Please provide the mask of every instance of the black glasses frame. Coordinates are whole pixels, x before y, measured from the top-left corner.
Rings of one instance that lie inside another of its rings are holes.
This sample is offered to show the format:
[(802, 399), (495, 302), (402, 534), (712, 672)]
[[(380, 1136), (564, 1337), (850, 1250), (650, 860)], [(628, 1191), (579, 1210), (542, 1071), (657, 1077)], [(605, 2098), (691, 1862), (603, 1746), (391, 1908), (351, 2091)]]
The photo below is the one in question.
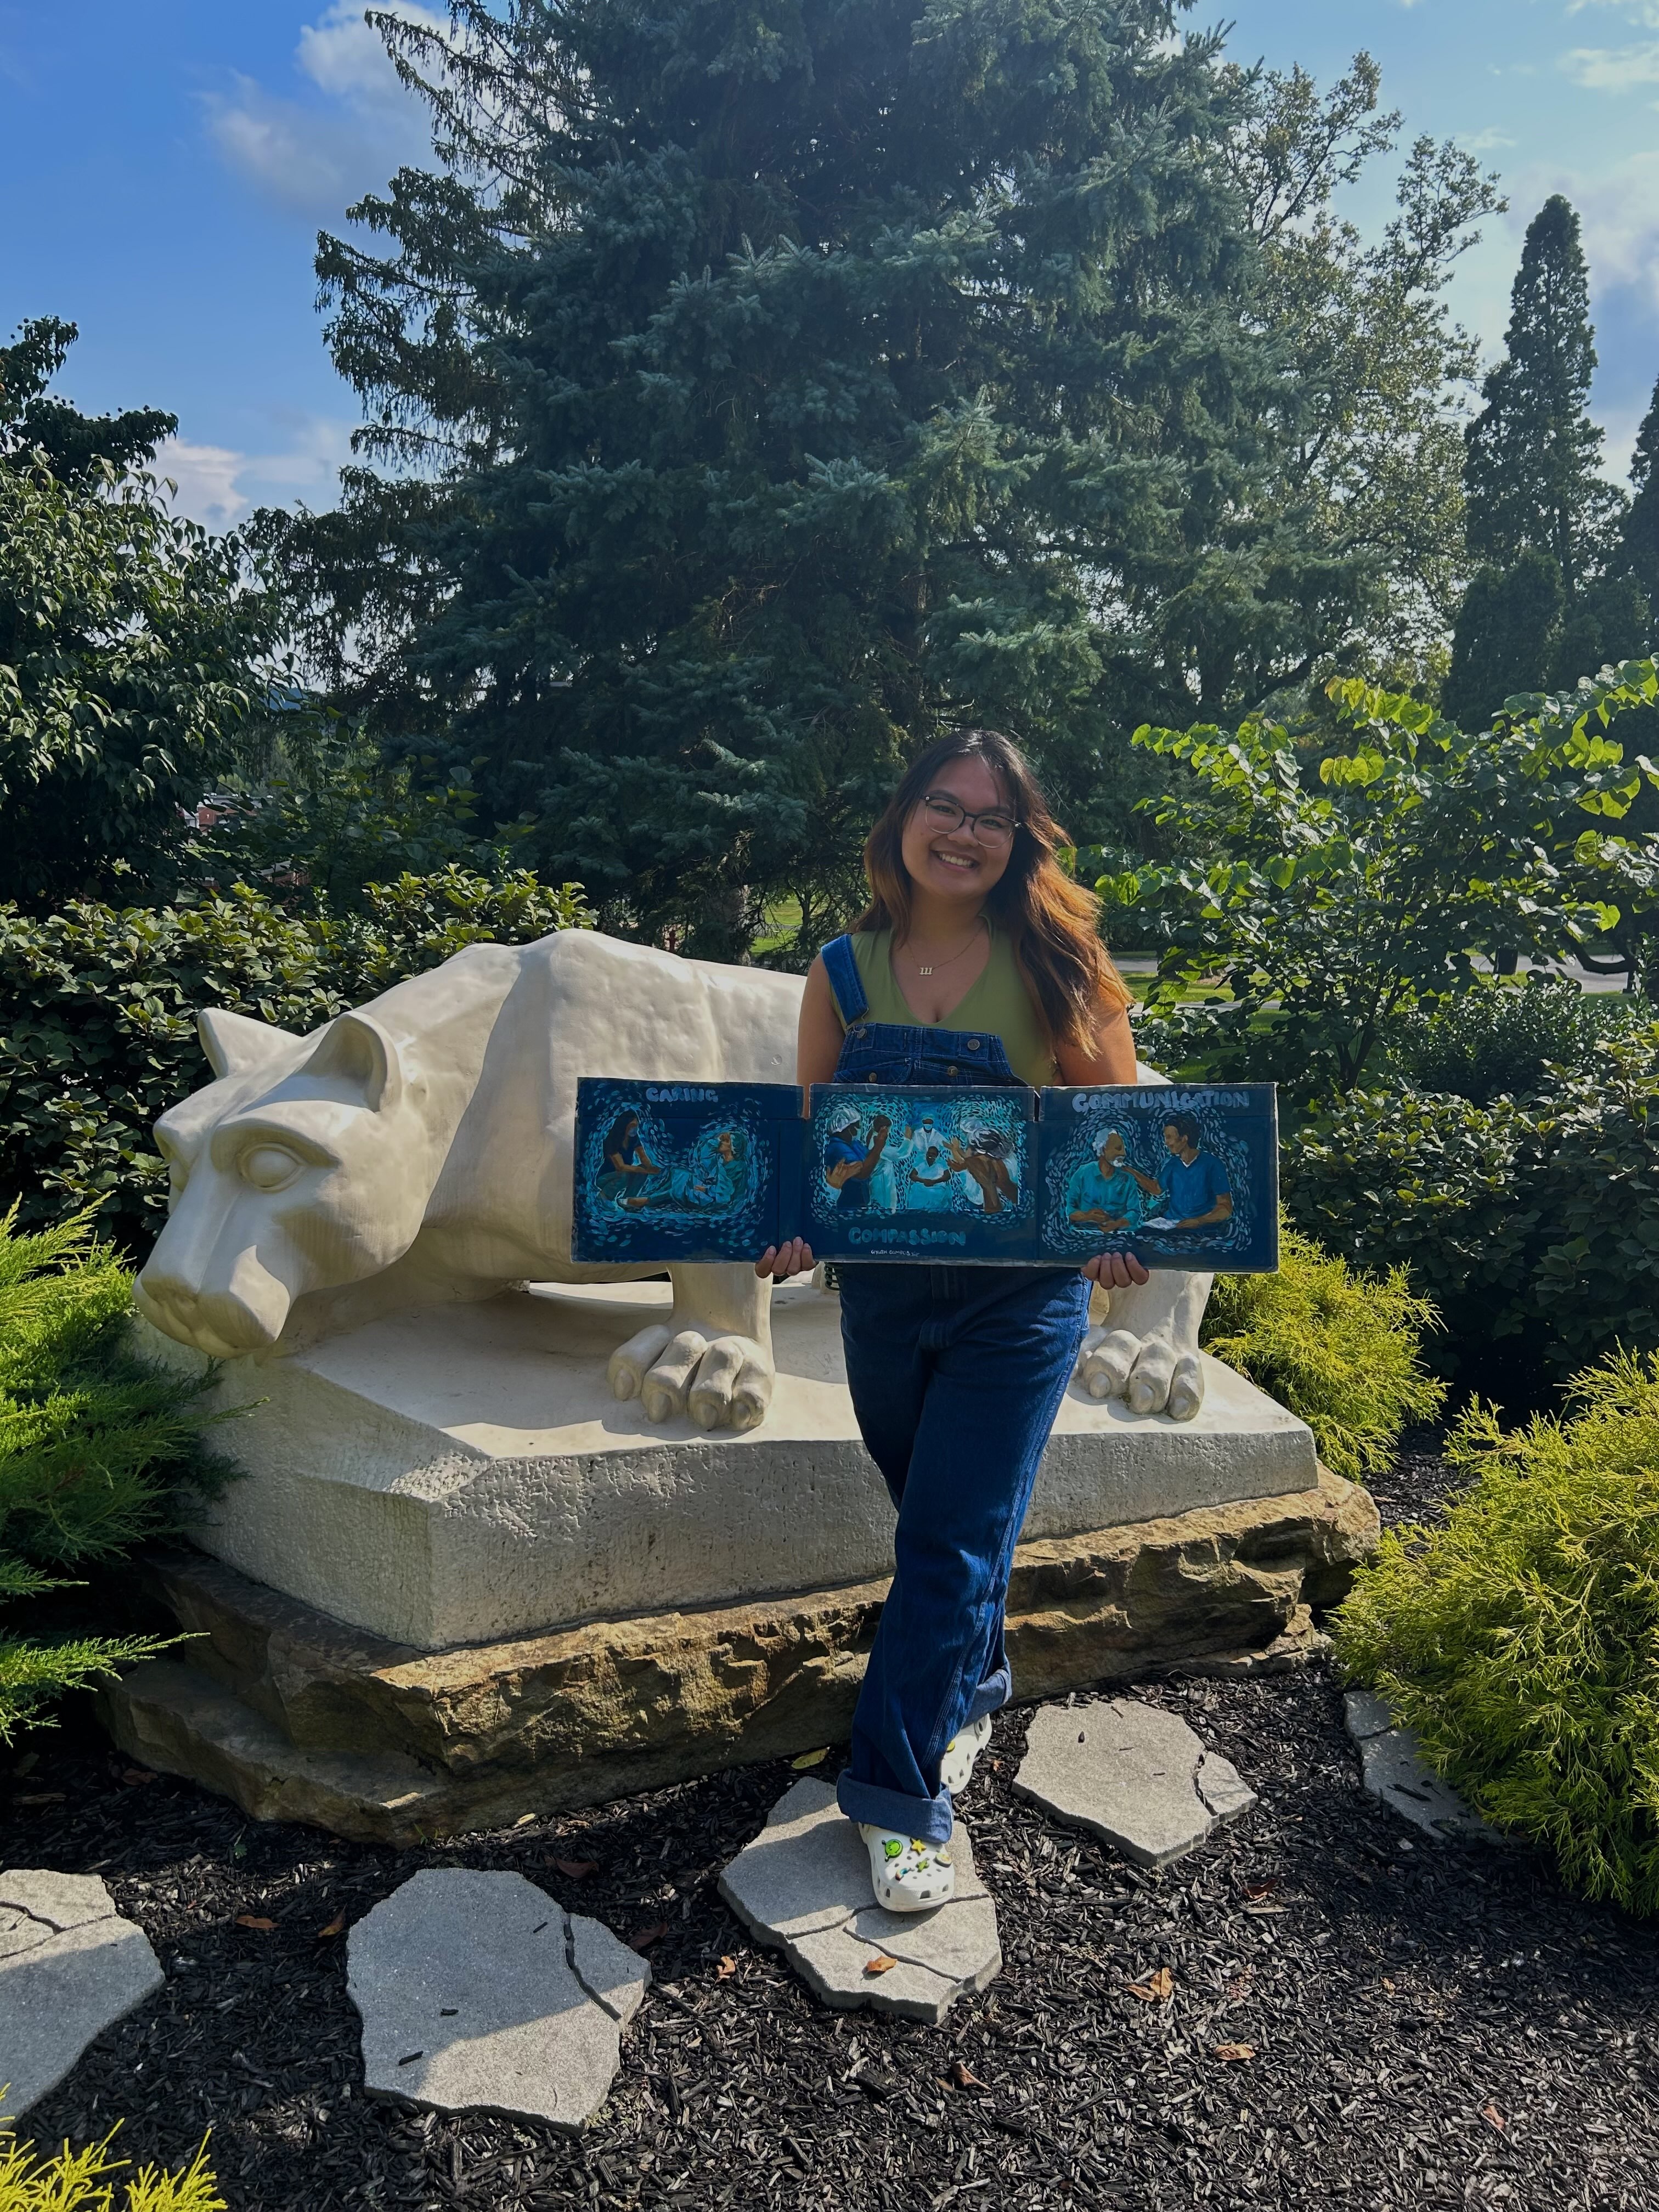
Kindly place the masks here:
[(1011, 825), (1008, 842), (1012, 844), (1014, 835), (1024, 825), (1021, 818), (1000, 807), (975, 811), (966, 810), (951, 793), (930, 791), (923, 793), (918, 803), (922, 808), (936, 803), (951, 807), (960, 817), (957, 826), (968, 825), (976, 837), (979, 834), (978, 824), (981, 820), (989, 817), (1008, 822)]

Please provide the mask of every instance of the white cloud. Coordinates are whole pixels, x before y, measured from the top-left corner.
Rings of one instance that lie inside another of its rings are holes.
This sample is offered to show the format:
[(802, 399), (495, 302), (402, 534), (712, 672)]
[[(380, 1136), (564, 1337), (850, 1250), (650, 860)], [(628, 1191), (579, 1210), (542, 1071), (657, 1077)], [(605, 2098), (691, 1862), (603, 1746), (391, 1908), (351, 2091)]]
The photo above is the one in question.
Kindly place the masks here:
[[(350, 200), (382, 182), (402, 162), (423, 159), (429, 150), (426, 110), (399, 81), (378, 33), (364, 21), (359, 0), (333, 0), (318, 21), (302, 27), (295, 53), (296, 68), (313, 89), (312, 97), (298, 100), (271, 91), (252, 78), (237, 75), (229, 91), (207, 96), (208, 129), (227, 162), (270, 198), (309, 216), (337, 216)], [(438, 29), (441, 21), (413, 0), (392, 0), (392, 12)]]
[[(301, 70), (325, 95), (363, 107), (406, 108), (410, 96), (395, 72), (380, 33), (368, 23), (362, 8), (352, 0), (336, 0), (318, 24), (303, 26), (295, 55)], [(397, 4), (396, 0), (387, 11), (436, 29), (442, 27), (441, 21), (417, 4)]]
[[(1511, 241), (1517, 240), (1547, 198), (1559, 192), (1567, 198), (1579, 216), (1593, 298), (1617, 289), (1634, 291), (1659, 313), (1659, 149), (1635, 154), (1595, 177), (1560, 163), (1540, 162), (1509, 171), (1505, 180), (1510, 208), (1505, 227)], [(1513, 276), (1513, 243), (1504, 248), (1499, 258)]]
[(170, 437), (156, 449), (154, 473), (174, 484), (172, 503), (175, 510), (214, 530), (223, 531), (241, 519), (252, 504), (240, 495), (236, 481), (247, 457), (229, 448)]
[(1583, 13), (1588, 7), (1611, 6), (1629, 21), (1647, 27), (1659, 29), (1659, 0), (1570, 0), (1566, 13), (1571, 16)]
[(1650, 308), (1659, 313), (1659, 151), (1649, 151), (1632, 155), (1598, 179), (1569, 176), (1556, 188), (1565, 190), (1579, 213), (1594, 294), (1626, 288), (1644, 295)]
[(257, 505), (289, 503), (299, 498), (313, 507), (326, 506), (335, 496), (338, 469), (349, 456), (350, 424), (337, 419), (290, 410), (279, 416), (276, 427), (288, 430), (287, 444), (274, 452), (252, 453), (173, 437), (157, 449), (154, 473), (174, 483), (173, 509), (212, 529), (222, 532), (240, 523)]
[(1490, 127), (1477, 133), (1458, 135), (1456, 143), (1465, 150), (1475, 154), (1495, 151), (1514, 146), (1518, 143), (1514, 137), (1494, 127)]
[(1659, 40), (1636, 43), (1616, 48), (1577, 48), (1561, 55), (1559, 65), (1564, 74), (1583, 88), (1621, 93), (1643, 85), (1659, 83)]

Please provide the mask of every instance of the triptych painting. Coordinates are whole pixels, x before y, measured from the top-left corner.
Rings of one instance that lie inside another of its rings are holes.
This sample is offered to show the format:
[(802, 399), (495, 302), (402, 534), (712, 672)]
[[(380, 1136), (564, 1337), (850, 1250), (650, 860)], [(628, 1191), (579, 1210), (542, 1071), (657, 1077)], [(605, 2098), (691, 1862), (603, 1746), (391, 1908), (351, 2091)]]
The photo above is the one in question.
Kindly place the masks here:
[(583, 1079), (579, 1086), (574, 1257), (583, 1263), (756, 1259), (767, 1246), (803, 1235), (819, 1260), (930, 1260), (950, 1264), (1073, 1265), (1110, 1249), (1132, 1250), (1149, 1267), (1237, 1273), (1271, 1271), (1277, 1264), (1277, 1128), (1273, 1085), (1115, 1085), (1089, 1089), (813, 1087), (807, 1115), (796, 1086)]

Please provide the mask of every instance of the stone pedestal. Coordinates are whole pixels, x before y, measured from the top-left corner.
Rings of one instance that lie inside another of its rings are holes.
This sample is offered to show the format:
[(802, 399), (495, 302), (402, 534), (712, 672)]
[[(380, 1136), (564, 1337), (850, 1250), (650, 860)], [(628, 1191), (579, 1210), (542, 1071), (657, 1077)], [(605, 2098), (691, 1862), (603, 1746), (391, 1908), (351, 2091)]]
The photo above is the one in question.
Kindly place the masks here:
[[(164, 1609), (200, 1639), (131, 1671), (102, 1696), (109, 1728), (132, 1756), (219, 1788), (256, 1817), (308, 1820), (350, 1836), (401, 1842), (580, 1805), (845, 1737), (891, 1563), (891, 1506), (856, 1432), (842, 1373), (836, 1300), (802, 1283), (776, 1296), (777, 1395), (766, 1422), (745, 1436), (650, 1424), (606, 1391), (605, 1360), (668, 1299), (666, 1285), (536, 1291), (375, 1323), (295, 1358), (228, 1368), (220, 1401), (258, 1407), (220, 1433), (246, 1465), (193, 1550), (152, 1558), (150, 1580)], [(1163, 1668), (1296, 1664), (1310, 1636), (1308, 1608), (1334, 1601), (1377, 1535), (1370, 1498), (1319, 1470), (1307, 1427), (1213, 1361), (1202, 1414), (1184, 1425), (1068, 1393), (1048, 1448), (1011, 1583), (1007, 1635), (1017, 1697), (1024, 1700)]]
[[(891, 1562), (891, 1511), (883, 1485), (860, 1439), (845, 1382), (836, 1297), (803, 1283), (780, 1289), (773, 1304), (777, 1389), (765, 1422), (743, 1435), (647, 1421), (639, 1404), (616, 1401), (604, 1374), (611, 1352), (669, 1307), (666, 1283), (537, 1289), (377, 1322), (287, 1359), (228, 1364), (217, 1402), (256, 1407), (218, 1439), (246, 1468), (197, 1540), (248, 1577), (388, 1641), (432, 1652), (538, 1634), (560, 1626), (858, 1583), (885, 1574)], [(1133, 1415), (1121, 1401), (1095, 1401), (1073, 1385), (1056, 1419), (1024, 1531), (1027, 1541), (1060, 1539), (1235, 1502), (1313, 1491), (1318, 1475), (1308, 1427), (1227, 1368), (1206, 1359), (1206, 1402), (1193, 1422)], [(173, 1360), (198, 1358), (150, 1332), (146, 1347)]]
[[(727, 1607), (643, 1615), (432, 1655), (353, 1630), (195, 1553), (153, 1557), (149, 1578), (172, 1616), (201, 1639), (134, 1669), (100, 1694), (106, 1721), (122, 1748), (154, 1767), (190, 1775), (230, 1796), (254, 1818), (307, 1820), (348, 1836), (401, 1843), (595, 1802), (731, 1765), (812, 1748), (845, 1737), (883, 1595), (884, 1580)], [(1099, 1683), (1279, 1652), (1308, 1607), (1336, 1602), (1377, 1538), (1377, 1514), (1366, 1493), (1326, 1474), (1315, 1489), (1019, 1547), (1011, 1583), (1007, 1635), (1017, 1698), (1033, 1701)]]

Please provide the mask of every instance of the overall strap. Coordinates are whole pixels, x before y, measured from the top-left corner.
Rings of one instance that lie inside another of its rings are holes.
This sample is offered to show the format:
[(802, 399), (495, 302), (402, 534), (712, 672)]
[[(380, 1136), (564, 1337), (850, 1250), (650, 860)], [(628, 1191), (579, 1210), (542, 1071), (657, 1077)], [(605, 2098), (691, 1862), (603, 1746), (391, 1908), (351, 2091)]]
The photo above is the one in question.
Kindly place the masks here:
[(823, 947), (821, 955), (844, 1026), (849, 1029), (865, 1018), (869, 1011), (869, 1001), (858, 970), (851, 936), (844, 933)]

